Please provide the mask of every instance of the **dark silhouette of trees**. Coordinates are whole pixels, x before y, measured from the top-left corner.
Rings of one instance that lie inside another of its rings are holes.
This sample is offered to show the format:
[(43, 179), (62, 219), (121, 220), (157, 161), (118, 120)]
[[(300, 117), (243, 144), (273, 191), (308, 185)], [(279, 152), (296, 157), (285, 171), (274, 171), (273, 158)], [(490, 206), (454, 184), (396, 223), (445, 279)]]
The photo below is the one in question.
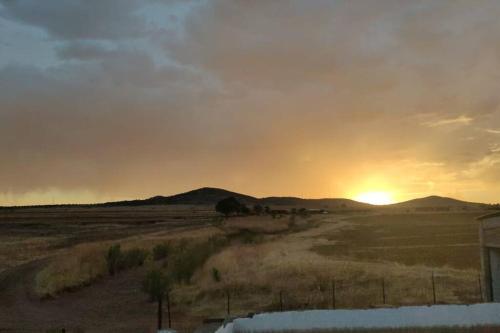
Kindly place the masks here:
[(237, 199), (233, 197), (229, 197), (220, 201), (217, 203), (215, 208), (217, 212), (224, 214), (226, 216), (237, 214), (249, 214), (250, 210), (244, 204), (240, 203)]
[(262, 214), (264, 210), (263, 206), (259, 204), (255, 204), (253, 207), (253, 209), (255, 213), (255, 214), (260, 215)]

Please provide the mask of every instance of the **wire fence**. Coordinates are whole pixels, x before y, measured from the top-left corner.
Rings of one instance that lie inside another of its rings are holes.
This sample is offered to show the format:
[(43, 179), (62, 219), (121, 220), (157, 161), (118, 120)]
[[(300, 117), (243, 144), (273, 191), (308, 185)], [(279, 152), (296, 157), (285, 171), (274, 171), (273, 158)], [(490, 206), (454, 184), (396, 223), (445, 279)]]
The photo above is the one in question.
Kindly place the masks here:
[[(313, 287), (308, 289), (270, 287), (265, 290), (246, 290), (242, 288), (220, 288), (212, 291), (188, 305), (176, 299), (174, 294), (169, 296), (163, 307), (163, 327), (171, 327), (180, 333), (190, 333), (202, 325), (219, 325), (226, 318), (251, 316), (256, 313), (265, 312), (322, 309), (355, 309), (393, 307), (406, 305), (467, 304), (483, 302), (483, 288), (480, 274), (475, 278), (468, 277), (464, 278), (447, 276), (431, 273), (427, 278), (417, 277), (413, 279), (397, 279), (391, 278), (347, 280), (333, 279), (319, 283)], [(49, 332), (82, 333), (86, 330), (65, 327), (42, 331), (36, 330), (16, 330), (16, 332)], [(151, 313), (151, 332), (156, 326), (155, 313)], [(189, 313), (195, 308), (204, 308), (195, 315)], [(0, 332), (12, 332), (7, 329), (0, 328)]]
[[(267, 293), (258, 292), (258, 303), (254, 302), (257, 296), (250, 291), (229, 288), (215, 291), (210, 294), (210, 307), (204, 318), (218, 319), (250, 316), (256, 313), (267, 312), (322, 309), (359, 309), (392, 307), (412, 305), (453, 304), (470, 304), (483, 302), (483, 289), (480, 273), (475, 278), (470, 276), (465, 279), (436, 274), (432, 272), (427, 278), (418, 277), (413, 280), (404, 279), (372, 279), (351, 281), (331, 279), (328, 283), (324, 282), (309, 290), (270, 288)], [(196, 323), (190, 322), (176, 322), (174, 317), (172, 327), (179, 332), (191, 332), (203, 323), (202, 319)], [(201, 302), (208, 302), (204, 298)]]

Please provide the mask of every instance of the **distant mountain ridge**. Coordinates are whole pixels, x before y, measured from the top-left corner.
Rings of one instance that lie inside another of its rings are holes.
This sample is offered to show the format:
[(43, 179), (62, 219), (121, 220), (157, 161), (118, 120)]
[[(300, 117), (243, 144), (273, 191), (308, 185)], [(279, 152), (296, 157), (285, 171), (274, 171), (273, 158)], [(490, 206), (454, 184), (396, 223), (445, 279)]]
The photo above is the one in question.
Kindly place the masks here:
[(234, 197), (243, 203), (249, 205), (260, 204), (264, 206), (297, 206), (307, 208), (332, 208), (347, 207), (359, 209), (371, 207), (372, 205), (348, 199), (335, 198), (315, 199), (306, 199), (295, 197), (270, 197), (258, 198), (251, 196), (218, 188), (204, 187), (198, 189), (170, 196), (157, 196), (142, 200), (122, 201), (102, 203), (96, 205), (103, 206), (125, 206), (148, 205), (172, 205), (176, 204), (197, 205), (214, 205), (221, 200), (230, 197)]
[[(335, 209), (339, 208), (356, 209), (367, 209), (375, 207), (380, 207), (365, 203), (343, 198), (306, 199), (295, 197), (269, 197), (259, 198), (219, 188), (204, 187), (198, 189), (170, 196), (156, 196), (145, 199), (128, 200), (90, 204), (74, 204), (46, 205), (28, 206), (31, 207), (52, 207), (71, 206), (94, 207), (110, 207), (133, 206), (160, 205), (214, 205), (221, 200), (230, 197), (234, 197), (246, 205), (250, 205), (259, 204), (264, 206), (301, 207), (312, 209)], [(434, 196), (431, 196), (383, 206), (381, 207), (405, 208), (448, 207), (486, 207), (486, 204), (468, 202), (446, 197)]]
[(477, 203), (464, 201), (447, 197), (435, 196), (434, 194), (433, 196), (423, 197), (389, 205), (390, 206), (402, 208), (414, 208), (437, 207), (477, 207), (488, 206), (483, 203)]

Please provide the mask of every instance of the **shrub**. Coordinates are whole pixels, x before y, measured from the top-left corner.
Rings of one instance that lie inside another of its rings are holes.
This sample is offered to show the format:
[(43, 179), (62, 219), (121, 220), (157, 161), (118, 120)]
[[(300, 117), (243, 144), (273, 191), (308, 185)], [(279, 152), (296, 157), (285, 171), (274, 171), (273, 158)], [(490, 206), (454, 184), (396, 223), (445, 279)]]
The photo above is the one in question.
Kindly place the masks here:
[(252, 244), (257, 243), (262, 240), (262, 235), (259, 235), (252, 231), (248, 230), (243, 230), (241, 233), (241, 239), (244, 244)]
[(136, 248), (130, 249), (122, 252), (120, 244), (115, 244), (110, 247), (106, 255), (106, 260), (108, 271), (110, 275), (114, 275), (122, 270), (129, 269), (135, 267), (142, 266), (147, 258), (149, 254), (147, 250)]
[(165, 243), (159, 244), (156, 245), (153, 249), (153, 258), (155, 261), (167, 258), (168, 254), (169, 255), (171, 248), (170, 244), (166, 242)]
[(164, 297), (169, 290), (171, 285), (171, 281), (168, 275), (162, 271), (158, 269), (154, 269), (149, 272), (143, 282), (142, 287), (143, 291), (149, 295), (151, 301), (158, 301)]
[(110, 247), (106, 255), (106, 261), (108, 269), (109, 274), (112, 275), (116, 274), (120, 268), (120, 264), (122, 260), (122, 253), (120, 244), (115, 244)]
[(121, 259), (119, 263), (119, 268), (120, 270), (125, 269), (129, 269), (135, 267), (142, 266), (144, 263), (148, 255), (149, 254), (147, 250), (136, 248), (135, 248), (123, 252), (123, 253), (120, 259)]
[(255, 214), (260, 215), (262, 214), (264, 210), (263, 206), (259, 204), (255, 204), (253, 207), (253, 212), (254, 210)]
[(174, 264), (173, 276), (176, 281), (180, 283), (184, 282), (190, 284), (192, 276), (197, 268), (197, 263), (196, 265), (197, 260), (195, 258), (188, 255), (184, 255), (182, 256), (177, 256), (174, 261), (173, 266)]
[(244, 215), (248, 215), (252, 212), (251, 211), (246, 205), (242, 204), (240, 208), (240, 214)]
[(172, 274), (174, 279), (178, 282), (190, 283), (191, 279), (197, 268), (201, 267), (210, 256), (226, 245), (228, 241), (226, 238), (216, 237), (211, 237), (206, 241), (201, 243), (197, 243), (177, 250), (173, 257)]
[(212, 276), (214, 281), (218, 283), (219, 282), (221, 281), (221, 278), (219, 270), (217, 268), (213, 267), (212, 270)]

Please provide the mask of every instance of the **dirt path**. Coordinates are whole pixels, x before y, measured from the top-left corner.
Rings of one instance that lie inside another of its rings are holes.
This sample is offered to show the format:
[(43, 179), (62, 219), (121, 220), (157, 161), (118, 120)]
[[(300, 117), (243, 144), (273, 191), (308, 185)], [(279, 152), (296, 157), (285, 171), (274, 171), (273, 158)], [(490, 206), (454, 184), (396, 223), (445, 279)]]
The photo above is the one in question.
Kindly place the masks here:
[[(54, 299), (48, 300), (38, 300), (32, 293), (33, 280), (38, 270), (42, 268), (47, 260), (37, 260), (6, 271), (0, 274), (0, 332), (44, 332), (50, 329), (58, 329), (65, 328), (67, 332), (153, 332), (156, 324), (156, 305), (148, 302), (146, 297), (140, 289), (140, 284), (145, 272), (142, 268), (129, 271), (112, 278), (107, 277), (93, 285), (71, 293), (66, 293)], [(174, 313), (174, 325), (181, 327), (187, 326), (186, 320)]]

